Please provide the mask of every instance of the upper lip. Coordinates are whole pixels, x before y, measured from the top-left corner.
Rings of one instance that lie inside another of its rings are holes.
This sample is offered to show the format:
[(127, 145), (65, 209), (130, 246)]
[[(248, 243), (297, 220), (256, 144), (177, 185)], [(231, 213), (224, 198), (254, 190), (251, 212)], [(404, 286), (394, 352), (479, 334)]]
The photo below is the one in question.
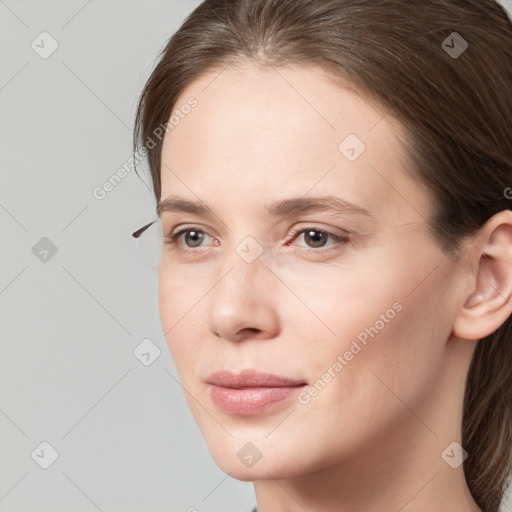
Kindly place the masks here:
[(208, 383), (223, 387), (232, 388), (257, 387), (284, 387), (297, 386), (307, 384), (303, 381), (269, 373), (260, 372), (250, 369), (248, 369), (236, 374), (224, 370), (213, 372), (206, 380)]

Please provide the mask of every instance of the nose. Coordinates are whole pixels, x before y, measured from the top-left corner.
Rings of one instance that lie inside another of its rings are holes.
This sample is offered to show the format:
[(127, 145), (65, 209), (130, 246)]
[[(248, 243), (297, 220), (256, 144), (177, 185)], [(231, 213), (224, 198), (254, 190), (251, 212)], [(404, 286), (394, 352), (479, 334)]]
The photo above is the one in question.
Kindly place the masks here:
[(280, 328), (277, 307), (277, 289), (278, 281), (271, 271), (266, 267), (265, 258), (261, 255), (250, 263), (244, 260), (234, 249), (231, 254), (226, 258), (220, 280), (209, 295), (210, 299), (208, 320), (210, 330), (216, 336), (225, 340), (238, 342), (247, 339), (270, 339), (278, 335)]

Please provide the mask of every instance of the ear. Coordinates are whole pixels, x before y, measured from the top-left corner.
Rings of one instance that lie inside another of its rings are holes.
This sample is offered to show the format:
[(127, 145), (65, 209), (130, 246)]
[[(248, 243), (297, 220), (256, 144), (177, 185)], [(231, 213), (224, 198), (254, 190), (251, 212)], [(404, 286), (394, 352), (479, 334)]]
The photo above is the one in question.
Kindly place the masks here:
[(463, 304), (455, 319), (453, 327), (453, 333), (456, 337), (472, 340), (478, 340), (492, 333), (501, 326), (510, 315), (512, 311), (511, 297), (512, 293), (512, 210), (503, 210), (492, 217), (481, 227), (471, 245), (468, 255), (473, 272), (468, 282), (469, 292), (463, 298)]

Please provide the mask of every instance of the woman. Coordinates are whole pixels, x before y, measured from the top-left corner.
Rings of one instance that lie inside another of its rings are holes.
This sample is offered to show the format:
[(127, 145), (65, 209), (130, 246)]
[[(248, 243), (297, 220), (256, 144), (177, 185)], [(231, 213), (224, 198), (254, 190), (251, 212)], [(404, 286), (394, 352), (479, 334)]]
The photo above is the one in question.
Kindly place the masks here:
[(196, 8), (169, 41), (144, 88), (138, 105), (134, 143), (148, 158), (164, 243), (159, 270), (159, 304), (163, 328), (192, 412), (219, 467), (234, 478), (253, 482), (259, 511), (378, 511), (498, 512), (510, 473), (512, 432), (512, 210), (512, 24), (503, 9), (492, 0), (207, 0)]

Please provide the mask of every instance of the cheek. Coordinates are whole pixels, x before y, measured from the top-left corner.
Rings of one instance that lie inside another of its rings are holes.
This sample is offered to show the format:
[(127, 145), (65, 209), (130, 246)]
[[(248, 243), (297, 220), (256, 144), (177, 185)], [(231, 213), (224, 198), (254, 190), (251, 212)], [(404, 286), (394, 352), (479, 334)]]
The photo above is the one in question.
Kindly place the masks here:
[(202, 268), (177, 264), (163, 253), (161, 260), (158, 278), (158, 298), (160, 314), (165, 332), (169, 331), (173, 332), (179, 329), (182, 324), (190, 324), (193, 319), (197, 323), (198, 316), (193, 314), (203, 307), (205, 296), (212, 285), (207, 272)]
[[(284, 310), (283, 318), (295, 317), (292, 329), (301, 336), (301, 357), (307, 358), (311, 377), (319, 378), (327, 371), (345, 374), (344, 385), (365, 386), (373, 380), (378, 380), (371, 370), (383, 373), (402, 388), (415, 379), (418, 371), (429, 374), (424, 365), (440, 356), (444, 343), (451, 332), (450, 314), (445, 305), (446, 284), (450, 279), (450, 267), (440, 259), (435, 248), (420, 240), (414, 240), (416, 249), (402, 247), (397, 239), (395, 244), (388, 243), (373, 251), (348, 253), (341, 263), (319, 264), (304, 264), (300, 275), (294, 266), (283, 267), (280, 276), (301, 301), (290, 293), (281, 295)], [(342, 371), (337, 364), (338, 372), (331, 368), (338, 358), (346, 354)]]
[[(184, 280), (175, 273), (171, 274), (165, 271), (159, 273), (158, 290), (158, 305), (163, 332), (180, 377), (187, 377), (183, 373), (186, 369), (194, 366), (197, 359), (200, 344), (194, 340), (201, 340), (201, 333), (197, 330), (200, 329), (197, 317), (204, 317), (203, 312), (199, 313), (201, 306), (200, 302), (205, 293), (200, 291), (193, 281)], [(206, 333), (202, 332), (203, 339)]]
[[(338, 280), (325, 289), (325, 295), (332, 297), (331, 310), (326, 306), (316, 310), (336, 333), (328, 338), (320, 338), (307, 351), (310, 382), (314, 389), (301, 403), (321, 415), (324, 410), (333, 411), (327, 422), (334, 430), (342, 421), (345, 434), (355, 440), (362, 437), (360, 429), (364, 425), (368, 435), (376, 435), (405, 415), (410, 414), (409, 409), (418, 410), (434, 387), (443, 365), (444, 346), (451, 330), (450, 313), (444, 306), (443, 288), (449, 277), (447, 269), (440, 269), (422, 282), (431, 269), (414, 267), (408, 272), (390, 272), (359, 280), (359, 286), (352, 293), (348, 283), (355, 284), (352, 277), (343, 282)], [(317, 300), (321, 303), (321, 295), (316, 295)]]
[[(276, 268), (276, 273), (286, 286), (281, 285), (273, 290), (274, 295), (279, 294), (282, 316), (285, 327), (303, 333), (299, 338), (307, 344), (315, 343), (315, 350), (324, 346), (342, 349), (345, 342), (349, 345), (352, 338), (377, 322), (377, 329), (381, 330), (399, 314), (400, 304), (396, 304), (403, 295), (401, 287), (397, 282), (393, 266), (389, 266), (382, 272), (377, 273), (371, 255), (361, 255), (353, 253), (337, 261), (317, 263), (295, 260)], [(381, 261), (387, 256), (384, 254), (374, 260)], [(384, 320), (380, 319), (380, 314), (384, 314)]]

